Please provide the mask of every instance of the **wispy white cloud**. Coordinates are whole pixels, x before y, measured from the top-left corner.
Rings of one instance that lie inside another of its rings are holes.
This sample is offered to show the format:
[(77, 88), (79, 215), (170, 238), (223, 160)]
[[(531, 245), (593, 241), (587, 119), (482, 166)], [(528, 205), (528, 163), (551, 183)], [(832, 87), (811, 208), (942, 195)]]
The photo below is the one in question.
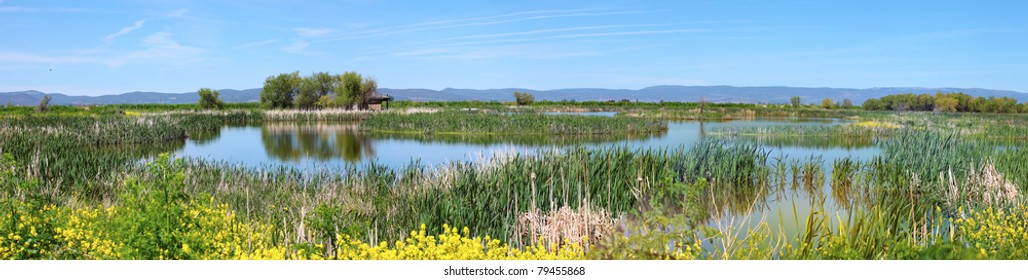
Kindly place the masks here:
[(74, 56), (52, 56), (15, 52), (0, 52), (0, 61), (12, 63), (48, 64), (75, 63), (84, 63), (97, 62), (97, 61), (89, 58)]
[(90, 10), (80, 8), (58, 7), (50, 7), (42, 8), (36, 7), (14, 6), (0, 6), (0, 12), (47, 12), (70, 13), (85, 12)]
[(275, 39), (267, 39), (269, 40), (256, 41), (244, 43), (237, 46), (236, 47), (236, 48), (241, 49), (250, 48), (260, 46), (267, 45), (279, 42), (279, 40)]
[(708, 32), (712, 32), (712, 29), (672, 29), (668, 30), (652, 30), (634, 31), (612, 32), (591, 33), (575, 34), (569, 34), (550, 36), (544, 37), (544, 39), (562, 39), (575, 38), (598, 37), (625, 36), (645, 35), (662, 34), (689, 33)]
[(343, 24), (343, 28), (350, 30), (356, 30), (365, 29), (369, 27), (369, 24), (364, 22), (352, 22)]
[[(616, 50), (604, 46), (581, 47), (567, 47), (578, 44), (575, 40), (595, 38), (666, 35), (687, 33), (714, 32), (714, 29), (688, 28), (693, 25), (703, 25), (703, 23), (651, 23), (591, 25), (583, 26), (552, 26), (541, 29), (531, 29), (519, 28), (521, 22), (582, 17), (609, 17), (616, 20), (618, 15), (643, 14), (657, 11), (605, 8), (596, 9), (548, 10), (528, 11), (489, 16), (451, 19), (348, 32), (339, 32), (319, 38), (306, 38), (302, 47), (323, 42), (335, 41), (430, 31), (441, 29), (456, 29), (456, 32), (467, 31), (457, 36), (410, 42), (403, 44), (393, 44), (391, 48), (374, 48), (360, 53), (362, 57), (386, 56), (416, 59), (433, 59), (474, 60), (512, 57), (530, 59), (554, 59), (589, 56), (600, 56)], [(481, 33), (479, 26), (499, 25), (511, 27), (506, 33)], [(533, 50), (529, 51), (513, 48), (510, 44), (525, 44), (533, 43)]]
[(169, 13), (165, 14), (165, 17), (174, 18), (182, 17), (186, 15), (189, 11), (188, 9), (178, 9), (168, 12)]
[(665, 30), (644, 30), (628, 31), (610, 32), (588, 33), (577, 33), (542, 36), (538, 36), (527, 38), (493, 40), (477, 41), (469, 41), (446, 44), (442, 46), (458, 46), (481, 45), (517, 43), (544, 41), (558, 39), (591, 38), (600, 37), (634, 36), (641, 35), (666, 34), (683, 33), (689, 33), (710, 32), (715, 31), (710, 29), (667, 29)]
[(491, 16), (462, 18), (424, 22), (397, 26), (390, 28), (393, 29), (401, 29), (434, 26), (450, 26), (454, 24), (459, 24), (463, 23), (490, 20), (509, 18), (515, 18), (527, 16), (558, 16), (581, 13), (604, 11), (609, 12), (611, 10), (592, 8), (587, 9), (557, 10), (543, 10), (516, 12)]
[(132, 25), (121, 28), (120, 30), (114, 33), (108, 35), (104, 37), (103, 41), (107, 44), (111, 44), (116, 38), (127, 34), (135, 30), (142, 28), (147, 20), (136, 20)]
[(361, 38), (386, 36), (425, 31), (466, 27), (485, 26), (536, 20), (562, 18), (603, 16), (646, 13), (649, 11), (643, 11), (591, 9), (579, 9), (575, 10), (549, 10), (518, 12), (493, 16), (446, 20), (427, 22), (366, 30), (359, 32), (349, 33), (344, 35), (324, 38), (313, 42), (322, 42), (357, 39)]
[(172, 33), (164, 32), (157, 32), (146, 37), (141, 41), (139, 49), (132, 51), (119, 53), (92, 51), (88, 54), (68, 55), (50, 55), (20, 52), (0, 52), (0, 62), (32, 64), (100, 64), (112, 67), (119, 67), (130, 64), (155, 63), (164, 64), (179, 65), (202, 61), (207, 50), (201, 48), (183, 45), (174, 40)]
[[(466, 36), (462, 39), (473, 39), (448, 43), (415, 45), (405, 48), (389, 50), (378, 50), (365, 53), (367, 55), (376, 53), (402, 57), (422, 57), (456, 59), (477, 59), (503, 57), (513, 55), (517, 57), (532, 58), (547, 58), (551, 59), (584, 56), (594, 56), (603, 54), (603, 52), (593, 51), (574, 51), (561, 53), (556, 55), (550, 50), (545, 47), (538, 47), (536, 51), (513, 54), (502, 55), (495, 50), (506, 48), (511, 44), (516, 44), (552, 41), (559, 41), (565, 39), (613, 37), (684, 33), (711, 32), (715, 30), (705, 29), (659, 29), (655, 30), (638, 30), (607, 32), (595, 32), (558, 34), (545, 36), (530, 36), (519, 38), (488, 40), (473, 40), (478, 38), (510, 37), (503, 34), (487, 34), (479, 36)], [(557, 29), (520, 32), (516, 33), (546, 33)], [(592, 28), (567, 28), (566, 31), (574, 31), (587, 30)], [(460, 52), (464, 55), (439, 55), (444, 52), (455, 53)]]
[(292, 43), (281, 48), (282, 51), (289, 53), (304, 55), (312, 55), (321, 54), (321, 53), (309, 51), (308, 48), (312, 43), (308, 40), (321, 38), (336, 32), (336, 29), (326, 28), (294, 28), (293, 30), (298, 38), (292, 40)]
[(322, 37), (330, 34), (336, 31), (334, 29), (324, 28), (295, 28), (294, 30), (298, 36), (306, 38), (313, 38)]
[(429, 41), (429, 42), (452, 41), (472, 39), (503, 38), (501, 37), (516, 37), (530, 35), (534, 35), (572, 31), (592, 30), (601, 29), (613, 29), (633, 27), (652, 27), (657, 25), (644, 24), (646, 25), (610, 25), (586, 26), (563, 28), (542, 29), (525, 31), (502, 33), (479, 34), (444, 38)]
[(436, 55), (451, 52), (450, 50), (434, 48), (430, 49), (419, 49), (400, 51), (394, 52), (390, 54), (394, 56), (408, 57), (417, 56)]
[(435, 60), (479, 60), (501, 58), (536, 59), (555, 59), (603, 55), (604, 52), (596, 50), (569, 50), (571, 51), (547, 49), (546, 46), (536, 45), (516, 45), (514, 46), (509, 46), (486, 48), (442, 49), (421, 49), (391, 53), (394, 56), (418, 59)]
[(310, 45), (308, 41), (302, 40), (296, 40), (292, 42), (292, 43), (281, 48), (282, 51), (295, 54), (305, 55), (309, 55), (318, 54), (315, 52), (309, 51), (308, 48)]
[(142, 42), (143, 49), (130, 52), (124, 55), (114, 57), (106, 61), (105, 64), (117, 67), (125, 64), (143, 62), (157, 62), (177, 64), (182, 64), (199, 61), (206, 50), (201, 48), (182, 45), (173, 39), (173, 34), (168, 32), (158, 32), (145, 37)]
[(29, 12), (35, 10), (33, 9), (28, 7), (14, 6), (0, 6), (0, 12)]

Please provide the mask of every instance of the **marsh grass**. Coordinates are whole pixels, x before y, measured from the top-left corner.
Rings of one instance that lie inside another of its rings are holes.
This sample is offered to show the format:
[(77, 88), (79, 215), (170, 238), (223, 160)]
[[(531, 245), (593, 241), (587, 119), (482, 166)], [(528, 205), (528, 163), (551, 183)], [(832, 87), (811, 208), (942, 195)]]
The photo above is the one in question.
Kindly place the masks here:
[(667, 130), (667, 123), (660, 121), (613, 117), (558, 115), (523, 113), (511, 114), (465, 111), (444, 111), (435, 113), (413, 113), (409, 114), (393, 113), (379, 114), (362, 123), (361, 129), (366, 131), (398, 133), (433, 134), (534, 134), (557, 135), (588, 135), (621, 134), (627, 135), (648, 134)]
[(660, 137), (666, 135), (666, 131), (662, 131), (634, 134), (588, 134), (556, 135), (534, 134), (438, 134), (383, 132), (373, 132), (365, 132), (369, 137), (391, 139), (411, 140), (428, 143), (473, 144), (481, 145), (506, 144), (514, 144), (524, 146), (544, 147), (557, 146), (573, 146), (587, 144), (597, 144), (636, 139), (647, 139), (653, 137)]
[[(548, 149), (428, 166), (416, 161), (394, 169), (377, 163), (313, 169), (277, 166), (246, 167), (226, 162), (186, 159), (172, 167), (174, 177), (150, 167), (146, 160), (179, 148), (187, 137), (199, 141), (215, 137), (218, 127), (269, 122), (314, 122), (362, 119), (383, 121), (366, 129), (397, 127), (428, 138), (452, 132), (470, 134), (497, 131), (532, 134), (601, 135), (624, 133), (643, 135), (661, 130), (662, 122), (620, 117), (553, 116), (533, 113), (506, 115), (499, 111), (378, 113), (232, 110), (213, 112), (166, 111), (125, 108), (142, 111), (138, 115), (96, 114), (97, 109), (55, 109), (43, 114), (11, 114), (0, 118), (0, 152), (9, 153), (0, 164), (4, 201), (31, 201), (27, 204), (3, 204), (19, 213), (52, 213), (85, 207), (133, 207), (123, 194), (132, 186), (180, 186), (184, 197), (212, 199), (220, 204), (207, 217), (235, 216), (217, 221), (273, 228), (261, 239), (284, 250), (280, 255), (295, 255), (300, 249), (322, 252), (328, 257), (356, 238), (365, 244), (404, 239), (411, 229), (427, 224), (425, 234), (450, 234), (445, 225), (466, 226), (473, 234), (491, 236), (519, 249), (536, 245), (533, 239), (541, 235), (559, 239), (588, 236), (591, 256), (605, 258), (901, 259), (922, 258), (1024, 258), (1024, 250), (1009, 247), (1027, 245), (1023, 188), (1028, 184), (1028, 157), (1020, 145), (997, 146), (987, 138), (1016, 138), (1021, 116), (984, 116), (903, 114), (880, 120), (901, 128), (868, 124), (842, 134), (878, 137), (873, 141), (883, 152), (869, 160), (845, 158), (830, 162), (831, 175), (821, 157), (770, 159), (766, 147), (725, 139), (705, 139), (694, 146), (665, 149), (633, 149), (626, 147)], [(814, 209), (805, 219), (794, 217), (801, 231), (794, 236), (760, 218), (753, 227), (724, 217), (748, 217), (786, 189), (808, 198)], [(762, 114), (759, 107), (723, 108), (741, 116)], [(833, 133), (830, 129), (808, 128), (796, 134), (819, 135)], [(1015, 133), (986, 137), (990, 130), (1012, 127)], [(158, 211), (131, 212), (176, 220)], [(612, 223), (615, 231), (602, 234), (600, 228)], [(171, 257), (189, 257), (181, 247)], [(163, 248), (179, 244), (157, 239)], [(57, 204), (47, 212), (35, 206)], [(723, 222), (715, 227), (703, 226), (713, 221)]]

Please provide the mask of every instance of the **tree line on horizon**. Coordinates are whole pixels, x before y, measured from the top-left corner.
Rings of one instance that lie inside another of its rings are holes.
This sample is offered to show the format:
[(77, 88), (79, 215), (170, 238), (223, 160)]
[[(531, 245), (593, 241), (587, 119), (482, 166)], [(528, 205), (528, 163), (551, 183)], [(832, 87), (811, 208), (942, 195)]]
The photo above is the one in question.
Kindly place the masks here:
[(1018, 104), (1015, 99), (1008, 97), (976, 97), (959, 92), (953, 92), (947, 93), (939, 92), (934, 95), (906, 93), (901, 94), (887, 95), (880, 98), (872, 98), (865, 101), (862, 106), (866, 110), (918, 111), (945, 112), (1006, 113), (1028, 113), (1028, 103)]
[[(369, 99), (377, 90), (377, 81), (352, 71), (337, 75), (333, 75), (327, 72), (319, 72), (303, 77), (296, 71), (267, 77), (260, 95), (260, 106), (268, 109), (289, 108), (308, 110), (336, 107), (351, 109), (355, 106), (359, 109), (367, 109)], [(976, 97), (960, 92), (938, 92), (934, 95), (907, 93), (896, 94), (867, 99), (860, 107), (854, 107), (851, 100), (846, 99), (836, 102), (827, 97), (819, 106), (826, 109), (851, 108), (860, 108), (871, 111), (891, 110), (896, 111), (963, 112), (986, 113), (1028, 113), (1028, 102), (1018, 104), (1016, 100), (1010, 97)], [(199, 98), (198, 105), (204, 109), (222, 109), (226, 104), (219, 99), (218, 91), (202, 87), (198, 92)], [(517, 106), (530, 105), (536, 101), (530, 93), (514, 92)], [(795, 108), (804, 106), (799, 96), (793, 96), (790, 100), (790, 105)], [(38, 106), (37, 111), (45, 111), (48, 97)]]
[[(843, 99), (839, 101), (834, 101), (830, 98), (824, 98), (821, 103), (819, 107), (826, 109), (840, 109), (853, 108), (853, 104), (852, 100), (848, 99)], [(802, 103), (801, 97), (797, 96), (790, 97), (789, 105), (794, 108), (798, 108), (804, 106)], [(813, 103), (808, 106), (814, 107), (818, 105)]]

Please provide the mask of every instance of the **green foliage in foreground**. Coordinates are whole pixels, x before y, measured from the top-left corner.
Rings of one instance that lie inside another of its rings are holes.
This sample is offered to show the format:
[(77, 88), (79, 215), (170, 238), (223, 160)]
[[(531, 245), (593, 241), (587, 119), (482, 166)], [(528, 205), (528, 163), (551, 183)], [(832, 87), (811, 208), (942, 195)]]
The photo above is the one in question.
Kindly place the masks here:
[[(151, 178), (147, 180), (133, 176), (125, 180), (117, 204), (109, 206), (89, 203), (66, 206), (47, 204), (5, 188), (0, 202), (0, 259), (312, 259), (401, 258), (404, 251), (414, 258), (432, 258), (424, 249), (455, 245), (443, 241), (426, 243), (417, 240), (427, 238), (425, 230), (411, 233), (405, 241), (412, 246), (429, 246), (411, 251), (399, 247), (372, 249), (368, 244), (349, 237), (360, 232), (336, 233), (327, 246), (316, 237), (295, 229), (293, 224), (263, 223), (238, 210), (232, 210), (207, 194), (189, 190), (188, 168), (180, 161), (172, 161), (165, 155), (150, 163), (139, 175)], [(667, 212), (659, 210), (693, 206), (707, 187), (702, 180), (695, 184), (672, 183), (659, 192), (646, 192), (653, 209), (628, 218), (628, 234), (619, 233), (598, 241), (585, 256), (604, 259), (1028, 259), (1028, 209), (1022, 206), (1007, 209), (961, 210), (962, 215), (950, 218), (936, 210), (914, 219), (907, 218), (916, 207), (903, 200), (880, 203), (844, 217), (833, 216), (824, 211), (824, 199), (814, 201), (816, 209), (803, 221), (801, 232), (792, 236), (776, 233), (765, 221), (751, 227), (734, 224), (716, 227), (681, 224), (678, 215), (690, 215), (694, 210)], [(508, 249), (487, 238), (488, 248), (479, 247), (447, 258), (511, 258)], [(0, 182), (12, 183), (22, 189), (35, 187), (35, 182), (16, 178), (10, 157), (4, 157), (0, 165)], [(537, 251), (517, 258), (556, 258), (557, 243), (551, 247), (527, 247), (524, 252)], [(348, 224), (317, 216), (335, 212), (317, 209), (308, 224), (315, 227), (344, 226)], [(480, 236), (485, 232), (467, 228), (462, 236), (444, 227), (440, 234), (450, 241), (463, 240), (469, 233)], [(460, 243), (485, 245), (481, 239), (469, 239)], [(394, 237), (383, 240), (390, 244), (404, 237)], [(397, 250), (386, 255), (379, 255), (384, 250)], [(831, 219), (837, 219), (838, 226), (832, 226)]]

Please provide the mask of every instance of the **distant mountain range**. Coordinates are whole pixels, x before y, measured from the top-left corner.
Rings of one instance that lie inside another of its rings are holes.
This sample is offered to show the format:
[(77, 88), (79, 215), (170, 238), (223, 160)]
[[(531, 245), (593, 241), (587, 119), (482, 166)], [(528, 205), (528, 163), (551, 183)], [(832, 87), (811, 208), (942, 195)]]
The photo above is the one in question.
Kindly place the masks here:
[[(637, 90), (617, 89), (585, 88), (547, 90), (537, 90), (518, 88), (490, 89), (484, 90), (447, 88), (442, 90), (418, 89), (396, 89), (380, 88), (379, 92), (393, 97), (397, 100), (432, 101), (450, 101), (469, 100), (492, 101), (513, 101), (513, 92), (518, 91), (532, 93), (537, 100), (551, 100), (602, 101), (623, 99), (653, 102), (660, 101), (697, 101), (703, 98), (711, 102), (762, 103), (787, 103), (791, 97), (798, 96), (806, 103), (818, 103), (825, 98), (836, 100), (850, 99), (857, 105), (869, 98), (877, 98), (885, 95), (901, 93), (912, 93), (961, 92), (974, 96), (1003, 96), (1015, 98), (1020, 102), (1028, 101), (1028, 93), (1010, 91), (973, 88), (922, 88), (894, 87), (861, 89), (841, 88), (769, 87), (697, 86), (655, 86)], [(195, 92), (179, 93), (133, 92), (114, 95), (92, 96), (74, 96), (57, 93), (45, 94), (38, 91), (21, 91), (19, 92), (0, 92), (0, 105), (10, 104), (17, 105), (37, 105), (44, 95), (51, 95), (51, 104), (71, 105), (104, 104), (146, 104), (150, 103), (167, 104), (196, 103), (199, 97)], [(261, 88), (241, 90), (223, 89), (219, 91), (221, 99), (226, 102), (258, 102)]]

